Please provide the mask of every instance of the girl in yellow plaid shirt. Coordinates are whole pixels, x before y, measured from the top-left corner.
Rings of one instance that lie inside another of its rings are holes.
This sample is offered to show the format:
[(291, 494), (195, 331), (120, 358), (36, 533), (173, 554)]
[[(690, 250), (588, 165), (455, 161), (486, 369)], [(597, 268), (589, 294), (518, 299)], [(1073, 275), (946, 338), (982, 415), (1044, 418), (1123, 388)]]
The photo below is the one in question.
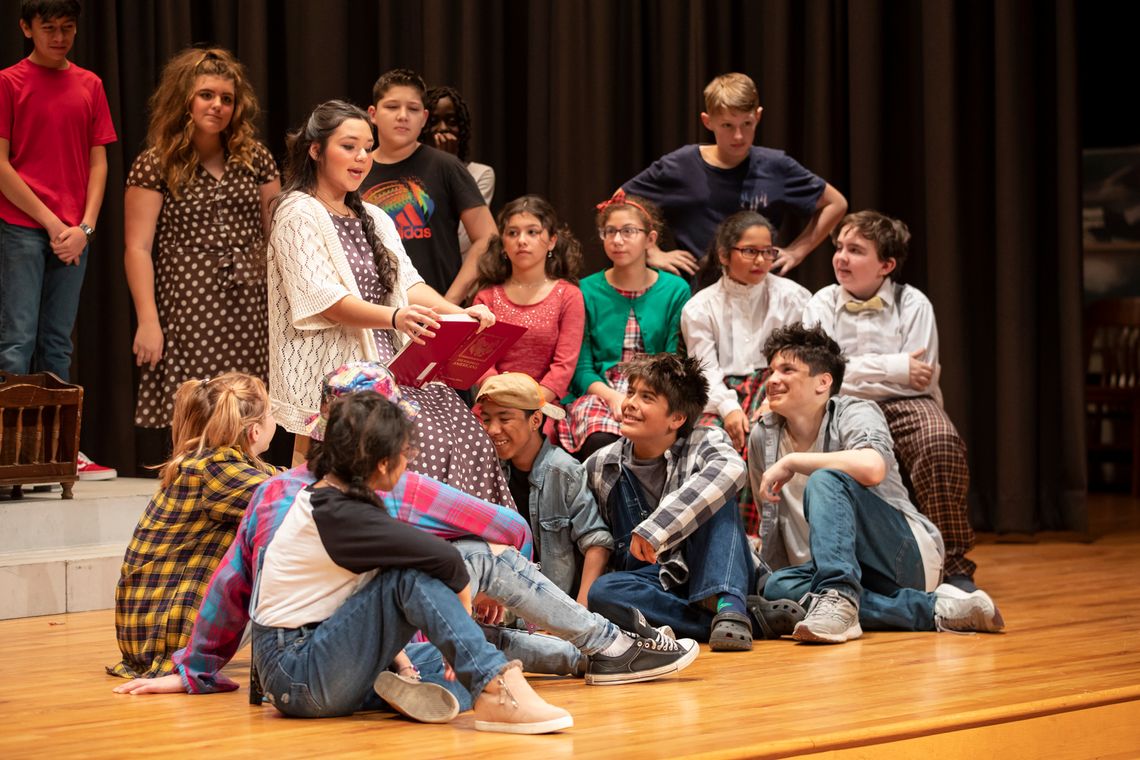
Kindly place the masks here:
[(260, 379), (232, 371), (210, 380), (190, 380), (181, 385), (176, 394), (172, 427), (174, 454), (161, 468), (161, 485), (147, 506), (126, 551), (116, 591), (116, 633), (123, 660), (107, 670), (110, 674), (126, 678), (161, 676), (171, 672), (170, 655), (185, 646), (209, 580), (235, 537), (237, 527), (256, 487), (278, 471), (259, 457), (267, 450), (276, 427), (265, 385)]

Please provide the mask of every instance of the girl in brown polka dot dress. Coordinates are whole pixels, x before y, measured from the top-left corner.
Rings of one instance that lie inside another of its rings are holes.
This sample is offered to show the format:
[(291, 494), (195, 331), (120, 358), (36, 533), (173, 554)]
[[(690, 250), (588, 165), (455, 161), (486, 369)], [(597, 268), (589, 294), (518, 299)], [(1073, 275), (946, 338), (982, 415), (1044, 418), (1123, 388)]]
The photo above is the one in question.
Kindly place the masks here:
[[(388, 361), (408, 339), (420, 343), (433, 338), (440, 314), (467, 313), (488, 327), (496, 319), (484, 305), (461, 309), (447, 301), (423, 281), (405, 252), (396, 227), (385, 212), (361, 200), (358, 190), (371, 165), (372, 131), (367, 115), (354, 105), (331, 100), (316, 109), (301, 129), (289, 134), (285, 189), (274, 211), (268, 250), (270, 329), (270, 395), (277, 403), (274, 415), (287, 430), (297, 435), (293, 460), (298, 463), (308, 447), (308, 420), (319, 411), (321, 382), (326, 373), (352, 361)], [(419, 389), (402, 387), (402, 395), (418, 403), (417, 438), (421, 453), (408, 467), (489, 502), (515, 506), (489, 437), (452, 389), (439, 383), (430, 383)]]
[[(241, 64), (225, 49), (187, 49), (169, 61), (152, 99), (147, 145), (130, 170), (125, 197), (125, 266), (139, 324), (132, 348), (141, 371), (135, 424), (144, 427), (170, 426), (175, 392), (182, 382), (235, 370), (267, 380), (268, 372), (264, 242), (269, 220), (268, 203), (280, 190), (277, 168), (269, 151), (253, 137), (258, 105)], [(157, 254), (151, 254), (157, 234)]]

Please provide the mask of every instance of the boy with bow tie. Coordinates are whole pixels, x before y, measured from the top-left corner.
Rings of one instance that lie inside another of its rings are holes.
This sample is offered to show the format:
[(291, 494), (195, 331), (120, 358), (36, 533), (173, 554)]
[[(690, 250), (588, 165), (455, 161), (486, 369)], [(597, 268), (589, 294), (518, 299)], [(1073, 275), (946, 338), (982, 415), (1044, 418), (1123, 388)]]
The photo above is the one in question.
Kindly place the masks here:
[(966, 499), (969, 477), (965, 445), (943, 408), (939, 379), (938, 335), (932, 304), (917, 288), (893, 281), (907, 257), (910, 234), (906, 224), (870, 209), (845, 216), (832, 235), (836, 247), (833, 262), (837, 283), (819, 290), (804, 308), (804, 325), (820, 324), (850, 358), (841, 393), (877, 402), (887, 418), (898, 462), (911, 483), (918, 508), (936, 524), (945, 542), (945, 580), (967, 591), (974, 591), (973, 576), (976, 565), (964, 556), (974, 545), (975, 535), (968, 521)]

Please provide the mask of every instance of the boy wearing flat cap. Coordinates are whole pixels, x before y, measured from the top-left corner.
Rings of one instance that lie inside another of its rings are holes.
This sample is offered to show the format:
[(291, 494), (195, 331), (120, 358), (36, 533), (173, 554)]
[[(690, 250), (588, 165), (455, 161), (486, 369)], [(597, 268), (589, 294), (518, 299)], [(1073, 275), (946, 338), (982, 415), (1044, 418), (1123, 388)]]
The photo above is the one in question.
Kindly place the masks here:
[(481, 420), (503, 464), (515, 504), (533, 529), (535, 558), (544, 575), (584, 606), (590, 586), (604, 571), (614, 546), (613, 538), (588, 487), (584, 466), (563, 450), (551, 444), (541, 433), (546, 417), (559, 420), (566, 416), (563, 409), (547, 402), (538, 383), (527, 374), (505, 373), (488, 378), (480, 388), (477, 399), (481, 407)]

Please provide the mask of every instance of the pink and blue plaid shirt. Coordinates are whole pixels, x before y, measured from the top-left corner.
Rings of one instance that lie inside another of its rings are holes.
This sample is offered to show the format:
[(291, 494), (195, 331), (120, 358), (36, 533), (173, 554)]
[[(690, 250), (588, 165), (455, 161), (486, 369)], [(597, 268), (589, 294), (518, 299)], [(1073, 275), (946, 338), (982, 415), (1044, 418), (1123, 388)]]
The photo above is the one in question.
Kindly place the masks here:
[[(299, 491), (315, 481), (306, 467), (300, 466), (273, 477), (257, 489), (239, 526), (233, 543), (212, 577), (193, 627), (188, 645), (173, 655), (174, 671), (180, 674), (188, 693), (211, 693), (237, 690), (238, 684), (220, 673), (239, 648), (243, 631), (249, 619), (249, 603), (257, 572), (265, 549), (272, 539)], [(393, 517), (448, 540), (474, 536), (489, 542), (513, 546), (528, 559), (533, 555), (532, 535), (525, 519), (513, 510), (478, 499), (440, 482), (408, 471), (390, 494), (382, 494), (389, 512)]]

